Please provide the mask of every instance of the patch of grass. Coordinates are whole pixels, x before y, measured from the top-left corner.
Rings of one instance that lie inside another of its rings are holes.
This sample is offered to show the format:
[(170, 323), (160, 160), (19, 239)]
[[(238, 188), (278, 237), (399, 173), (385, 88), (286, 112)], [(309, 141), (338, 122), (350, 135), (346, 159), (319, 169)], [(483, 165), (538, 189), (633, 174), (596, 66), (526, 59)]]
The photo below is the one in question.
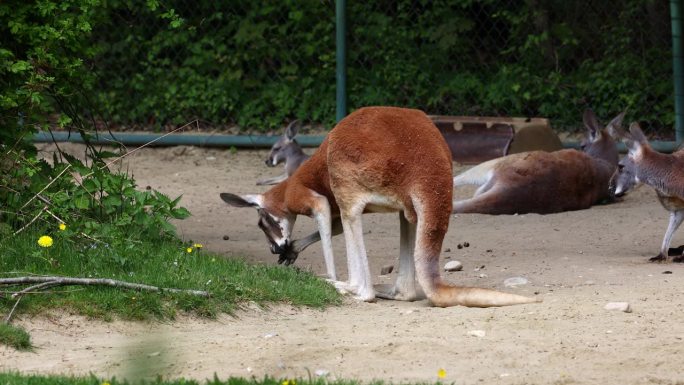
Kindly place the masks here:
[[(40, 235), (27, 233), (0, 239), (0, 273), (0, 277), (12, 277), (30, 275), (57, 275), (90, 278), (108, 278), (169, 288), (206, 290), (213, 294), (208, 298), (182, 294), (146, 292), (107, 287), (90, 287), (76, 286), (56, 287), (41, 293), (26, 295), (16, 310), (17, 314), (34, 314), (55, 308), (66, 309), (78, 314), (109, 320), (115, 317), (137, 320), (173, 318), (179, 310), (203, 316), (213, 317), (221, 313), (231, 313), (242, 304), (252, 301), (260, 304), (281, 303), (319, 308), (340, 303), (340, 296), (332, 286), (308, 272), (281, 266), (254, 265), (237, 258), (226, 258), (194, 248), (188, 254), (186, 245), (169, 240), (143, 243), (133, 242), (116, 247), (100, 243), (78, 244), (56, 236), (52, 247), (42, 248), (36, 243)], [(15, 302), (6, 296), (0, 295), (0, 312), (8, 312)], [(0, 294), (14, 292), (17, 288), (0, 287)]]
[(4, 323), (0, 323), (0, 344), (6, 345), (14, 348), (18, 350), (32, 350), (32, 345), (30, 340), (30, 336), (23, 328)]
[[(199, 381), (181, 379), (173, 380), (137, 381), (135, 384), (176, 385), (287, 385), (358, 385), (358, 382), (346, 380), (328, 381), (324, 379), (310, 380), (287, 380), (270, 378), (266, 378), (259, 380), (254, 378), (248, 379), (231, 377), (225, 380), (221, 380), (215, 377), (213, 380)], [(131, 382), (114, 379), (108, 380), (103, 380), (96, 377), (74, 377), (56, 376), (24, 375), (13, 373), (0, 373), (0, 384), (7, 385), (101, 385), (105, 384), (114, 385), (132, 384)], [(380, 382), (374, 382), (369, 385), (384, 385)]]

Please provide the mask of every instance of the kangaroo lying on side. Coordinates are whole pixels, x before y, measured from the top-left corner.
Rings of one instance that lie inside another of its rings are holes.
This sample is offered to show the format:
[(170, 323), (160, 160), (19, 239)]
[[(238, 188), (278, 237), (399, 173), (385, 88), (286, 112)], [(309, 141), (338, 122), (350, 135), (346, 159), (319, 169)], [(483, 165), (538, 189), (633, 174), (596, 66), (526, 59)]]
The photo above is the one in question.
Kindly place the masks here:
[(274, 253), (284, 253), (291, 244), (291, 231), (297, 215), (313, 216), (318, 226), (328, 274), (332, 279), (336, 279), (331, 242), (331, 220), (340, 217), (345, 236), (349, 279), (347, 283), (337, 282), (336, 287), (354, 293), (359, 300), (372, 301), (376, 296), (371, 280), (362, 230), (361, 215), (365, 212), (400, 212), (400, 255), (399, 274), (393, 289), (378, 294), (383, 298), (413, 300), (418, 298), (417, 280), (428, 299), (436, 306), (458, 305), (482, 307), (532, 303), (537, 299), (480, 288), (457, 287), (446, 284), (440, 276), (439, 255), (443, 239), (448, 229), (452, 194), (452, 164), (450, 151), (437, 128), (422, 111), (388, 107), (371, 107), (358, 110), (343, 119), (329, 134), (314, 155), (289, 178), (263, 194), (239, 196), (227, 193), (221, 194), (221, 198), (229, 204), (239, 207), (251, 206), (257, 208), (259, 215), (259, 227), (265, 232)]
[(652, 149), (645, 136), (637, 123), (631, 123), (629, 133), (616, 128), (613, 134), (622, 138), (628, 149), (628, 154), (621, 162), (617, 184), (616, 188), (625, 191), (637, 183), (644, 183), (654, 188), (662, 206), (670, 212), (669, 224), (663, 239), (660, 252), (657, 256), (649, 259), (653, 262), (684, 262), (684, 256), (678, 256), (671, 259), (668, 255), (668, 251), (671, 240), (674, 233), (684, 220), (684, 148), (672, 154), (662, 154)]
[(301, 164), (310, 157), (303, 152), (301, 148), (295, 139), (295, 137), (301, 124), (297, 119), (287, 126), (283, 134), (276, 143), (272, 146), (268, 157), (264, 163), (269, 167), (274, 167), (284, 162), (285, 164), (285, 173), (281, 175), (274, 177), (257, 181), (256, 185), (271, 185), (276, 184), (286, 179), (293, 174)]
[[(536, 213), (543, 214), (588, 208), (600, 201), (613, 198), (609, 186), (618, 163), (618, 153), (615, 141), (608, 133), (602, 130), (592, 110), (586, 110), (583, 118), (587, 131), (587, 136), (582, 144), (582, 151), (570, 149), (553, 152), (536, 151), (514, 154), (484, 162), (453, 178), (453, 187), (470, 184), (480, 185), (472, 198), (453, 202), (453, 213), (512, 214)], [(624, 112), (610, 122), (609, 126), (620, 126)]]

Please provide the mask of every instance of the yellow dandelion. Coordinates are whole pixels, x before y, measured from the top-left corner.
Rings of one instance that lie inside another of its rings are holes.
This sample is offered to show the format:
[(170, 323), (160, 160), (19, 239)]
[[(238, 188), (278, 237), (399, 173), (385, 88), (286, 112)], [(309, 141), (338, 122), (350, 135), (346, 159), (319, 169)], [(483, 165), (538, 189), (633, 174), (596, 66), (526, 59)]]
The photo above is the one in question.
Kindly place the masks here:
[(440, 368), (437, 373), (438, 378), (440, 379), (444, 379), (446, 376), (446, 371), (442, 368)]
[(53, 244), (53, 240), (50, 236), (44, 235), (38, 239), (38, 245), (45, 248), (51, 247)]
[(106, 381), (101, 384), (102, 385), (110, 385), (110, 383)]
[[(199, 249), (203, 247), (203, 245), (199, 243), (196, 243), (192, 246), (195, 248)], [(292, 385), (291, 383), (290, 385)]]
[(66, 230), (67, 226), (65, 225), (67, 224), (61, 223), (59, 225), (59, 230), (62, 231)]
[(134, 295), (132, 298), (131, 296), (131, 300), (136, 300), (136, 298)]
[(289, 381), (287, 380), (283, 380), (285, 381), (282, 381), (281, 385), (290, 385)]
[(187, 253), (192, 253), (193, 249), (192, 247), (188, 247), (186, 250)]

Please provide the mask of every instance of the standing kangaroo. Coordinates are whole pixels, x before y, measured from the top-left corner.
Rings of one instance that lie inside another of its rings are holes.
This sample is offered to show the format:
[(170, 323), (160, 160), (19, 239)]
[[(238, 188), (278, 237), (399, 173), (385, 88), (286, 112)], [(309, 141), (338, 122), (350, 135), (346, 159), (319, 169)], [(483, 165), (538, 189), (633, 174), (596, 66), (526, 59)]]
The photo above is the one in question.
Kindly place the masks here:
[(480, 288), (456, 287), (445, 283), (440, 276), (439, 255), (443, 239), (448, 229), (452, 194), (452, 164), (450, 151), (437, 128), (422, 111), (389, 107), (368, 107), (356, 111), (340, 121), (323, 142), (315, 154), (290, 177), (263, 194), (239, 196), (227, 193), (220, 194), (224, 201), (236, 207), (251, 206), (257, 208), (259, 215), (259, 226), (265, 233), (271, 245), (272, 252), (283, 253), (291, 246), (291, 230), (297, 215), (314, 217), (318, 227), (329, 277), (336, 279), (331, 242), (333, 218), (340, 218), (345, 236), (349, 277), (347, 282), (336, 282), (337, 287), (355, 294), (357, 299), (370, 302), (376, 298), (376, 292), (372, 285), (362, 230), (361, 215), (365, 212), (400, 212), (400, 252), (399, 275), (392, 289), (378, 293), (378, 297), (402, 300), (416, 300), (419, 295), (416, 280), (431, 303), (441, 307), (457, 305), (480, 307), (500, 306), (538, 302), (532, 298)]
[[(453, 178), (454, 187), (469, 184), (480, 185), (472, 198), (453, 202), (453, 213), (512, 214), (538, 213), (543, 214), (574, 210), (585, 209), (601, 201), (612, 198), (610, 182), (618, 163), (618, 153), (615, 141), (606, 131), (602, 130), (593, 111), (586, 109), (583, 118), (588, 134), (581, 145), (582, 151), (568, 149), (554, 152), (534, 151), (510, 155), (483, 163)], [(625, 113), (621, 113), (607, 125), (619, 128)]]
[(628, 153), (621, 163), (618, 179), (618, 188), (625, 192), (632, 184), (643, 183), (654, 188), (662, 206), (670, 212), (669, 224), (663, 239), (660, 252), (657, 256), (650, 258), (650, 262), (684, 262), (684, 256), (678, 256), (671, 259), (668, 255), (668, 250), (673, 234), (681, 224), (684, 219), (684, 150), (680, 150), (672, 154), (662, 154), (652, 149), (641, 129), (637, 123), (631, 123), (629, 133), (616, 129), (614, 135), (621, 137), (628, 148)]
[(283, 181), (293, 174), (303, 162), (307, 160), (309, 156), (303, 152), (301, 148), (295, 139), (295, 137), (301, 124), (297, 119), (286, 127), (283, 134), (276, 143), (272, 146), (268, 157), (264, 163), (269, 167), (274, 167), (284, 162), (285, 164), (285, 173), (278, 176), (257, 181), (256, 185), (273, 185)]

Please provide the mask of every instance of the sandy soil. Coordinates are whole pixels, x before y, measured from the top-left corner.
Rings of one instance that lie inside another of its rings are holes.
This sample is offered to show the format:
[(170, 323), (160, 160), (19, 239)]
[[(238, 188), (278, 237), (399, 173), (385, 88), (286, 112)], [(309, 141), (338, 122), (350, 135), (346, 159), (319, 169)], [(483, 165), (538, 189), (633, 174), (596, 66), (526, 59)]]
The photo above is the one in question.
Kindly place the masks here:
[[(235, 317), (224, 316), (214, 321), (183, 317), (169, 323), (100, 322), (63, 314), (35, 319), (16, 319), (30, 332), (37, 349), (32, 353), (22, 353), (0, 346), (0, 370), (19, 370), (23, 372), (93, 374), (103, 377), (153, 375), (201, 379), (234, 376), (306, 377), (326, 373), (328, 377), (364, 380), (381, 379), (397, 382), (436, 381), (439, 368), (447, 370), (444, 382), (463, 384), (487, 383), (538, 384), (684, 384), (684, 334), (682, 285), (684, 281), (684, 266), (647, 263), (647, 259), (657, 253), (668, 218), (650, 189), (643, 186), (616, 204), (563, 214), (503, 216), (461, 215), (453, 218), (443, 248), (442, 263), (456, 258), (466, 266), (462, 272), (444, 273), (448, 280), (459, 284), (493, 288), (542, 297), (542, 304), (489, 309), (432, 308), (425, 302), (406, 303), (380, 300), (375, 303), (358, 303), (350, 299), (342, 306), (320, 311), (279, 306), (263, 310), (251, 305)], [(256, 214), (248, 209), (227, 208), (218, 197), (219, 192), (249, 193), (266, 190), (253, 184), (256, 179), (281, 173), (262, 164), (267, 151), (238, 151), (179, 147), (141, 150), (128, 158), (128, 166), (141, 187), (150, 186), (173, 196), (183, 194), (182, 203), (195, 215), (177, 225), (182, 236), (228, 257), (239, 256), (258, 263), (276, 263), (256, 225)], [(398, 252), (398, 223), (396, 215), (368, 215), (364, 220), (365, 238), (376, 283), (389, 283), (393, 277), (380, 277), (381, 266), (395, 263)], [(322, 274), (324, 269), (320, 246), (314, 245), (300, 255), (297, 266)], [(342, 236), (333, 240), (338, 271), (345, 275), (344, 242)], [(604, 310), (605, 303), (624, 300), (632, 305), (633, 313)], [(528, 278), (529, 284), (515, 288), (504, 287), (504, 279), (518, 276)], [(302, 235), (314, 229), (310, 218), (299, 219), (296, 234)], [(676, 233), (673, 245), (684, 244), (684, 233)], [(458, 244), (468, 241), (471, 247), (458, 249)], [(470, 335), (474, 330), (483, 331), (485, 336)], [(464, 198), (472, 189), (456, 192)], [(78, 145), (67, 145), (70, 150), (79, 151)]]

